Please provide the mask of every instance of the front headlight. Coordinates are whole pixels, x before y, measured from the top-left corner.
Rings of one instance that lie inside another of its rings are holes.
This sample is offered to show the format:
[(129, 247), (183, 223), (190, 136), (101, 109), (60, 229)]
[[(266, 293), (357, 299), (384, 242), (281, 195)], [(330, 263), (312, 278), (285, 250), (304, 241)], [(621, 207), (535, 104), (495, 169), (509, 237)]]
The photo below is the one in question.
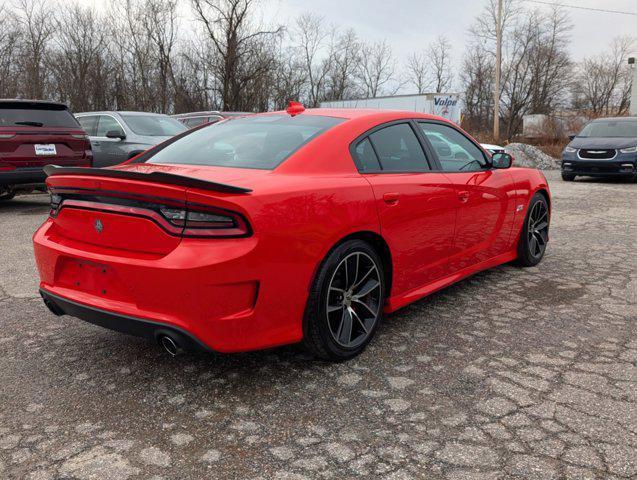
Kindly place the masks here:
[(637, 152), (637, 146), (631, 146), (633, 147), (629, 147), (621, 149), (620, 150), (621, 153), (633, 153)]
[(577, 149), (569, 146), (566, 146), (564, 150), (564, 153), (573, 153), (577, 152)]

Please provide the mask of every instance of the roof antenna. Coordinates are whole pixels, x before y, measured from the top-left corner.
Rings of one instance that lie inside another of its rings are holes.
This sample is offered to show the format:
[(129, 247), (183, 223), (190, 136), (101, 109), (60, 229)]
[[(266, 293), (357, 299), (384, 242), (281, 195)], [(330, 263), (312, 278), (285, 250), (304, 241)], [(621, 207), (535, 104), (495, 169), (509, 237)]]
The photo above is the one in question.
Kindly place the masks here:
[(291, 100), (286, 110), (287, 113), (292, 117), (297, 115), (305, 111), (305, 108), (302, 103), (295, 101)]

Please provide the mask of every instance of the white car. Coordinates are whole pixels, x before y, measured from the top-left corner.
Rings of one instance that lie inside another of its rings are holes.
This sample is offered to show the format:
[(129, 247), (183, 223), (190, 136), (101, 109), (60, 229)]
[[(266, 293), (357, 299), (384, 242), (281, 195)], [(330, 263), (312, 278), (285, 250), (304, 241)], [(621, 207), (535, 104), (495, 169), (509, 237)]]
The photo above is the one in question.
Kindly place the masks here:
[(495, 153), (500, 152), (506, 152), (505, 148), (498, 145), (481, 143), (481, 146), (486, 150), (492, 155)]

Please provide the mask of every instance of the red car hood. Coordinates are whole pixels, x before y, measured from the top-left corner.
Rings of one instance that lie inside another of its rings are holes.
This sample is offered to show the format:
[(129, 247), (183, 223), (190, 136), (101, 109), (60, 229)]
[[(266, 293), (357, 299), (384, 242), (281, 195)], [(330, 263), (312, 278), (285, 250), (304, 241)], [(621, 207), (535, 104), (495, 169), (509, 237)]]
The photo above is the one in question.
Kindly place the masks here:
[(140, 164), (133, 164), (119, 165), (114, 169), (143, 173), (160, 172), (194, 178), (246, 188), (253, 190), (258, 186), (263, 184), (266, 179), (271, 178), (272, 171), (246, 168), (236, 168), (192, 165), (162, 164), (138, 163)]

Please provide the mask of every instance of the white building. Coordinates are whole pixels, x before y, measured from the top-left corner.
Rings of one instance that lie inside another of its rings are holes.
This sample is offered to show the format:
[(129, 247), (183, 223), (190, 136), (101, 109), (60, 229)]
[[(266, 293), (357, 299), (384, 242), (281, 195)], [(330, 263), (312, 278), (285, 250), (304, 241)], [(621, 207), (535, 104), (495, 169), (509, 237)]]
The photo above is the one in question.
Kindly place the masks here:
[(413, 111), (441, 116), (457, 124), (460, 124), (462, 111), (461, 106), (460, 95), (456, 93), (424, 93), (426, 94), (406, 95), (400, 95), (370, 98), (321, 102), (320, 108), (362, 108), (389, 110), (398, 110)]

